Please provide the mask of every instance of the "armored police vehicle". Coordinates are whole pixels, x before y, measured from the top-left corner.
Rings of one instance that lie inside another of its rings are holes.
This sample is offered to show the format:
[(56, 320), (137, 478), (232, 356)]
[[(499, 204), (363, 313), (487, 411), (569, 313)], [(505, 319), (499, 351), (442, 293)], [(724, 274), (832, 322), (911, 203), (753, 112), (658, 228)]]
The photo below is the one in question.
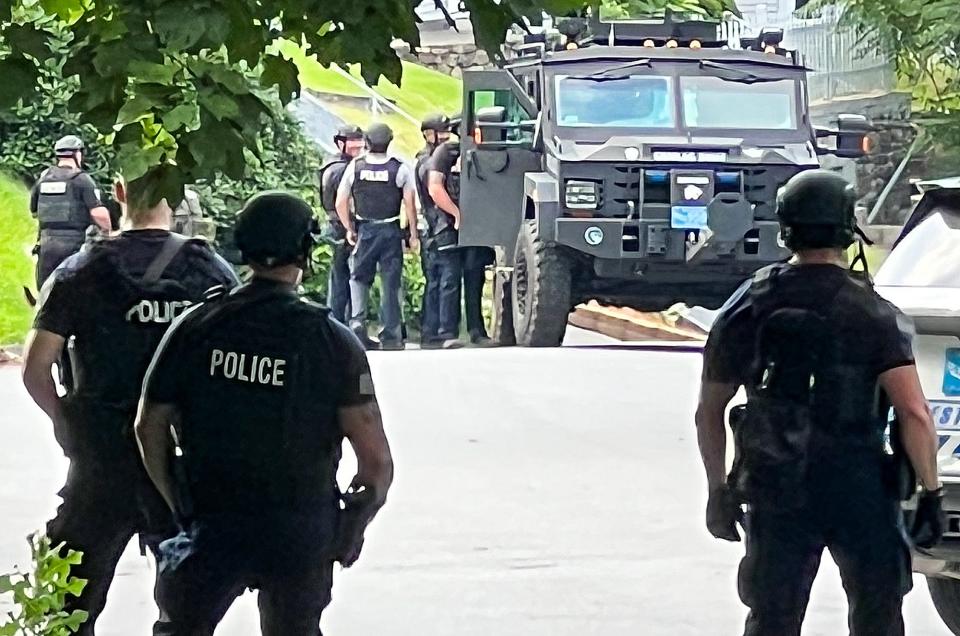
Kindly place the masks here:
[(816, 130), (808, 116), (805, 67), (799, 54), (781, 48), (782, 32), (767, 30), (735, 47), (720, 39), (718, 23), (663, 20), (656, 23), (605, 23), (597, 21), (555, 46), (548, 39), (522, 47), (523, 53), (499, 69), (464, 71), (464, 133), (461, 138), (460, 245), (494, 247), (497, 255), (493, 332), (502, 344), (555, 347), (561, 342), (570, 310), (589, 298), (646, 311), (659, 311), (679, 302), (716, 309), (752, 271), (787, 256), (775, 217), (776, 190), (798, 171), (820, 167), (820, 155), (859, 156), (869, 126), (863, 116), (841, 116), (834, 130)]

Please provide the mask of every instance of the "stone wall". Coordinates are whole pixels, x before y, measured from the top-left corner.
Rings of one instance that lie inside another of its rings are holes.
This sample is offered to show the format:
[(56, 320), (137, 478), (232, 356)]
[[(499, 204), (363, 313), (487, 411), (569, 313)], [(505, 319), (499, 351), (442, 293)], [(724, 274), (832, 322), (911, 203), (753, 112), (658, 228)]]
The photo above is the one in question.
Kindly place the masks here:
[(474, 44), (461, 44), (437, 46), (421, 46), (416, 51), (412, 51), (410, 45), (404, 42), (396, 42), (393, 47), (402, 59), (420, 64), (444, 74), (458, 78), (462, 77), (462, 69), (476, 66), (487, 67), (491, 65), (491, 61), (486, 51), (479, 48)]
[[(857, 114), (867, 116), (877, 130), (872, 135), (873, 149), (870, 154), (856, 161), (856, 176), (859, 191), (861, 195), (860, 206), (870, 210), (906, 155), (916, 133), (910, 124), (911, 110), (911, 98), (909, 94), (896, 92), (884, 94), (836, 100), (812, 104), (811, 117), (815, 125), (832, 126), (840, 114)], [(912, 193), (909, 182), (911, 176), (922, 176), (922, 165), (911, 162), (898, 181), (876, 222), (883, 223), (901, 223), (911, 207), (910, 197)]]

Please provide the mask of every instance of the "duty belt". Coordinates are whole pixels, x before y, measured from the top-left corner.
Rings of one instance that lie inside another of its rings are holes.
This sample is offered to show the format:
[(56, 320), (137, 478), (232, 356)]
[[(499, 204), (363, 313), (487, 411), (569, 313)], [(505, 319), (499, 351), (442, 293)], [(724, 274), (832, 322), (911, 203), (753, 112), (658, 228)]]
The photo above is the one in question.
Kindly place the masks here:
[(357, 215), (357, 221), (365, 224), (376, 225), (383, 225), (393, 223), (398, 223), (400, 220), (400, 214), (395, 216), (387, 219), (366, 219)]

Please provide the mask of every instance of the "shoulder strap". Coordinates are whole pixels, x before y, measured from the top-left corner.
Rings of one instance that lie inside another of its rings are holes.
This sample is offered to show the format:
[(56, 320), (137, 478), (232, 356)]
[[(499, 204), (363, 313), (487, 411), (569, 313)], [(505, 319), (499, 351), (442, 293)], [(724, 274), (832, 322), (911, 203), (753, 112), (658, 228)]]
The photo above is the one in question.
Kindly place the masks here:
[(154, 283), (158, 281), (173, 260), (189, 240), (187, 237), (171, 232), (167, 238), (159, 252), (150, 264), (141, 279), (142, 283)]

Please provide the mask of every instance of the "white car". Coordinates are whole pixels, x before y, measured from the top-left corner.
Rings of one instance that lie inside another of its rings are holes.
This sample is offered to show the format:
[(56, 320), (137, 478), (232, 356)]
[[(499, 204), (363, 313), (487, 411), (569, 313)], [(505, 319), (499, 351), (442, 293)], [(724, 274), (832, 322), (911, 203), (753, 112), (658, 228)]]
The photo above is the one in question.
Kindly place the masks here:
[(930, 404), (940, 441), (938, 465), (945, 492), (944, 504), (948, 521), (944, 541), (928, 553), (914, 555), (914, 570), (927, 576), (933, 602), (944, 621), (954, 634), (960, 635), (960, 177), (919, 184), (923, 194), (891, 253), (875, 277), (877, 291), (914, 319), (916, 334), (914, 349), (923, 390)]

